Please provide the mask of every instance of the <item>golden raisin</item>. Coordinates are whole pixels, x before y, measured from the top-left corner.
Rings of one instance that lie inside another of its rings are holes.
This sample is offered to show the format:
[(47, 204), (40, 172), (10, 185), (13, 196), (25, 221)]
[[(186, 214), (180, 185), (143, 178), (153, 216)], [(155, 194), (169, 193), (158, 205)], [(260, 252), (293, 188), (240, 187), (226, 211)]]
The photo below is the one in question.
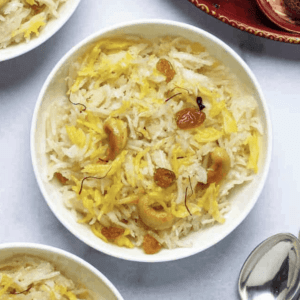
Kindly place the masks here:
[(65, 183), (69, 180), (68, 179), (64, 177), (61, 173), (56, 172), (55, 175), (58, 180), (63, 184), (67, 184)]
[(175, 174), (173, 171), (163, 168), (157, 168), (154, 175), (154, 182), (159, 186), (165, 188), (169, 187), (174, 181), (176, 178)]
[(35, 15), (41, 12), (42, 12), (45, 7), (45, 5), (37, 6), (39, 5), (32, 5), (31, 7), (33, 10)]
[(122, 228), (114, 227), (103, 227), (101, 231), (102, 234), (108, 239), (115, 239), (123, 234), (126, 231)]
[(196, 188), (201, 188), (199, 189), (203, 190), (209, 187), (210, 183), (207, 183), (205, 184), (201, 182), (198, 182)]
[(176, 119), (177, 126), (181, 129), (190, 129), (198, 127), (203, 123), (206, 118), (206, 117), (205, 113), (196, 108), (185, 108), (176, 113), (175, 117)]
[(159, 242), (153, 237), (150, 235), (148, 234), (144, 236), (143, 244), (143, 248), (146, 254), (154, 254), (158, 252), (161, 248), (161, 246)]
[(171, 81), (174, 77), (176, 73), (173, 68), (173, 67), (169, 61), (165, 59), (161, 59), (157, 62), (156, 67), (156, 69), (164, 75), (166, 76), (166, 81), (167, 83)]

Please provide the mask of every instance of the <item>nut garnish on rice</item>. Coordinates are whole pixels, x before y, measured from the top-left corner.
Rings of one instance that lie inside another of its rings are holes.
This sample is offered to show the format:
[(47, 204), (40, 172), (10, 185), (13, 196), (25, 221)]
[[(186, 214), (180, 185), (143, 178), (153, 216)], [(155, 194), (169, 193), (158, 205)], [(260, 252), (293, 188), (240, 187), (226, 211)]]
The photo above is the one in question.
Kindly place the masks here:
[[(164, 37), (152, 41), (134, 37), (101, 39), (71, 66), (67, 80), (68, 94), (58, 99), (54, 99), (47, 113), (46, 124), (46, 149), (49, 159), (47, 179), (57, 181), (57, 174), (67, 180), (60, 181), (60, 191), (67, 207), (77, 215), (78, 222), (88, 224), (95, 235), (104, 241), (131, 248), (152, 245), (146, 252), (153, 254), (162, 249), (188, 246), (180, 240), (191, 232), (225, 222), (225, 214), (231, 209), (227, 197), (233, 187), (253, 179), (258, 170), (259, 144), (262, 128), (256, 101), (240, 84), (233, 74), (207, 52), (204, 47), (181, 38)], [(108, 235), (112, 229), (119, 234)], [(84, 106), (84, 111), (78, 103)]]

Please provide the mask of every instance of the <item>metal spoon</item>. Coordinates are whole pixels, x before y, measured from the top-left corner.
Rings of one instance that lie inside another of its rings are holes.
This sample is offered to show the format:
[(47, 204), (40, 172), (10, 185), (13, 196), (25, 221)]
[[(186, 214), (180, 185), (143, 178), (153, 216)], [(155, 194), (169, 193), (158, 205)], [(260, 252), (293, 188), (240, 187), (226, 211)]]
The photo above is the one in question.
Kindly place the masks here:
[(298, 299), (300, 292), (300, 242), (293, 234), (277, 234), (267, 239), (254, 249), (245, 262), (241, 270), (238, 283), (240, 296), (242, 300), (287, 300)]

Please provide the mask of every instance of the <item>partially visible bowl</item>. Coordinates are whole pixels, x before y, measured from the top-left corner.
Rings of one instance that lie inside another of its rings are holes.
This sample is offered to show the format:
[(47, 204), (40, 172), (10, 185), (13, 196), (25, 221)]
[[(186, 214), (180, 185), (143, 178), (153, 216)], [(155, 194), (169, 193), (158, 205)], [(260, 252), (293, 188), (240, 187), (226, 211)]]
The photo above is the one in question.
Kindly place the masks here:
[(13, 256), (33, 256), (51, 263), (55, 268), (58, 271), (64, 276), (76, 283), (82, 285), (92, 293), (95, 297), (94, 300), (123, 300), (123, 298), (111, 282), (99, 271), (91, 265), (82, 259), (70, 253), (60, 249), (45, 245), (30, 243), (9, 243), (0, 245), (0, 263), (5, 262)]
[(41, 30), (38, 36), (33, 35), (28, 43), (24, 42), (19, 43), (10, 45), (4, 49), (0, 49), (0, 62), (14, 58), (26, 53), (30, 51), (39, 46), (46, 41), (51, 37), (67, 22), (74, 12), (79, 4), (81, 0), (69, 0), (62, 4), (58, 11), (60, 17), (51, 19), (47, 22), (45, 27)]
[[(202, 30), (186, 24), (171, 21), (159, 20), (141, 20), (118, 25), (100, 31), (85, 39), (66, 54), (59, 62), (48, 77), (40, 93), (34, 112), (31, 130), (31, 151), (33, 167), (39, 186), (46, 201), (53, 212), (66, 228), (81, 240), (95, 249), (118, 258), (135, 261), (150, 262), (170, 261), (190, 256), (206, 249), (214, 245), (225, 237), (231, 232), (244, 220), (255, 204), (261, 192), (266, 179), (270, 163), (272, 142), (271, 137), (271, 125), (266, 103), (261, 90), (252, 72), (242, 59), (232, 49), (219, 39)], [(43, 172), (47, 167), (47, 158), (44, 152), (45, 131), (44, 122), (45, 113), (52, 100), (66, 94), (67, 88), (65, 80), (71, 63), (84, 53), (88, 47), (101, 38), (124, 34), (131, 35), (138, 35), (149, 38), (165, 35), (176, 36), (181, 36), (194, 42), (199, 42), (215, 57), (231, 69), (244, 85), (248, 87), (251, 93), (257, 100), (264, 132), (259, 162), (259, 171), (254, 180), (237, 188), (231, 193), (230, 200), (232, 204), (231, 210), (226, 216), (226, 222), (221, 225), (213, 226), (204, 230), (189, 234), (183, 241), (194, 243), (191, 248), (164, 249), (154, 255), (147, 255), (140, 249), (121, 248), (113, 244), (109, 244), (96, 237), (88, 227), (78, 223), (73, 215), (65, 206), (57, 190), (57, 183), (50, 183), (45, 180)]]

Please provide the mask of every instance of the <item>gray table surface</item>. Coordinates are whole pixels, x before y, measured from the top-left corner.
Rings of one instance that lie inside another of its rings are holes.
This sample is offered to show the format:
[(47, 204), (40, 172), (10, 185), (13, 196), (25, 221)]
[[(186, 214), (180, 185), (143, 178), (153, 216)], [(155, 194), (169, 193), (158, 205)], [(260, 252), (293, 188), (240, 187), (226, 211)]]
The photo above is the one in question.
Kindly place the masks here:
[[(300, 115), (300, 46), (276, 42), (251, 35), (233, 28), (202, 12), (186, 0), (82, 0), (77, 10), (64, 27), (48, 41), (36, 49), (20, 57), (0, 63), (0, 242), (34, 242), (58, 247), (76, 254), (96, 267), (113, 282), (125, 299), (239, 299), (237, 291), (237, 282), (240, 269), (244, 261), (255, 246), (268, 237), (278, 232), (289, 232), (297, 235), (300, 228), (300, 183), (299, 137)], [(210, 249), (188, 258), (166, 263), (150, 264), (124, 261), (103, 254), (85, 245), (64, 228), (49, 209), (41, 194), (32, 169), (29, 142), (30, 129), (33, 110), (40, 90), (49, 73), (58, 61), (70, 48), (95, 31), (117, 23), (141, 18), (158, 18), (184, 22), (201, 28), (220, 38), (235, 50), (248, 64), (257, 78), (266, 97), (273, 125), (273, 151), (270, 171), (264, 189), (255, 207), (242, 224), (225, 239)]]

